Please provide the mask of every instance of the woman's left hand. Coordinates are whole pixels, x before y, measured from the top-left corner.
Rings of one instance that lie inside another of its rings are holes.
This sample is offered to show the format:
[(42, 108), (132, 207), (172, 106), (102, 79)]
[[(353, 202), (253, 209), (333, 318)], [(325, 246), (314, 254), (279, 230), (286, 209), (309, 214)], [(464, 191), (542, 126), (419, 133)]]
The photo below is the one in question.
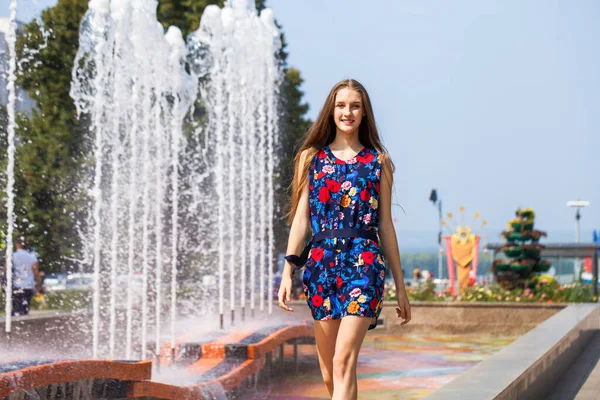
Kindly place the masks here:
[(398, 292), (398, 307), (396, 307), (396, 310), (398, 317), (404, 320), (400, 325), (404, 325), (408, 323), (411, 319), (411, 309), (407, 294), (405, 290), (403, 290)]

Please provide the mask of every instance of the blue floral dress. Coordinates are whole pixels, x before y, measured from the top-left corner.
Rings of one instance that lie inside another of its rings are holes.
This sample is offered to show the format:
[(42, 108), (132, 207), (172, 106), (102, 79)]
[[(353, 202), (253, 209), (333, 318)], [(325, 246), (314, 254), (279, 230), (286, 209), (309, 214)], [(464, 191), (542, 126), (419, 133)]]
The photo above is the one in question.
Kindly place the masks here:
[[(352, 315), (367, 317), (372, 319), (369, 329), (375, 328), (382, 306), (386, 262), (377, 242), (364, 238), (327, 238), (313, 244), (306, 265), (302, 279), (304, 292), (314, 319), (319, 320), (340, 319), (345, 316)], [(313, 235), (324, 230), (350, 228), (378, 231), (378, 208), (380, 181), (382, 166), (381, 156), (376, 150), (365, 147), (351, 159), (346, 161), (336, 158), (327, 145), (317, 153), (311, 162), (309, 170), (309, 202)]]

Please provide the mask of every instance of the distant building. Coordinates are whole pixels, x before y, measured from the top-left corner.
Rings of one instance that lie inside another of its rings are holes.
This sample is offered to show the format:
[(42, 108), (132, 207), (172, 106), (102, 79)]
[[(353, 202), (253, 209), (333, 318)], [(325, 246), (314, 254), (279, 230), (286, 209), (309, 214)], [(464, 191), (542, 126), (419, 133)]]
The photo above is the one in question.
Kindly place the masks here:
[[(7, 87), (8, 81), (9, 54), (8, 49), (8, 44), (6, 38), (10, 28), (10, 19), (5, 17), (0, 19), (0, 104), (7, 106), (8, 100), (8, 91)], [(16, 87), (16, 107), (17, 111), (24, 111), (31, 115), (31, 111), (35, 106), (35, 101), (29, 97), (27, 93), (18, 87)], [(21, 35), (23, 30), (24, 24), (20, 22), (17, 22), (17, 35)]]

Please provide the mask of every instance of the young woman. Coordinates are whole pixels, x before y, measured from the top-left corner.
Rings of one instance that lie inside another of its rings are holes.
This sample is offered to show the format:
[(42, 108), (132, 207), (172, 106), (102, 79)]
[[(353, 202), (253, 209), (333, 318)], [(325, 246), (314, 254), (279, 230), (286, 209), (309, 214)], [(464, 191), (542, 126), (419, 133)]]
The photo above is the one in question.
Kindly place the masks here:
[[(350, 79), (339, 82), (333, 87), (316, 121), (312, 126), (295, 159), (295, 173), (287, 218), (291, 227), (284, 270), (278, 295), (280, 307), (288, 311), (294, 311), (285, 303), (291, 299), (292, 276), (295, 269), (306, 266), (302, 279), (304, 291), (314, 319), (316, 343), (321, 372), (333, 400), (357, 399), (356, 367), (358, 354), (367, 330), (375, 328), (382, 306), (386, 264), (392, 270), (398, 299), (397, 313), (404, 325), (411, 320), (410, 306), (405, 290), (399, 252), (391, 216), (391, 195), (394, 166), (382, 144), (377, 130), (369, 97), (364, 87), (357, 81)], [(298, 257), (309, 229), (315, 234)]]

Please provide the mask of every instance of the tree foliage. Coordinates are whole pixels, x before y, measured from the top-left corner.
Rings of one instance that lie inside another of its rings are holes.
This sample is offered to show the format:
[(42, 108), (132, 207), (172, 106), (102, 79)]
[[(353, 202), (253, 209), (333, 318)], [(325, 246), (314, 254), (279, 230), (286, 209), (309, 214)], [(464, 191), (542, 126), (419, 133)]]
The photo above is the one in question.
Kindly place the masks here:
[(275, 248), (280, 252), (286, 252), (289, 229), (286, 225), (284, 214), (285, 206), (291, 193), (289, 188), (293, 178), (294, 168), (293, 161), (301, 141), (311, 124), (310, 120), (306, 118), (309, 106), (302, 102), (303, 94), (300, 88), (303, 82), (300, 71), (294, 68), (285, 69), (284, 79), (281, 88), (281, 115), (280, 124), (281, 136), (279, 172), (276, 183), (277, 188), (275, 202), (277, 208), (275, 213), (276, 217), (275, 226)]
[(23, 115), (18, 118), (15, 178), (15, 207), (16, 218), (15, 234), (26, 236), (39, 253), (43, 267), (47, 271), (64, 268), (68, 259), (75, 257), (80, 246), (74, 229), (77, 210), (82, 206), (77, 200), (77, 175), (83, 152), (83, 134), (82, 123), (77, 120), (74, 105), (69, 95), (72, 66), (78, 45), (79, 24), (87, 8), (87, 0), (60, 0), (56, 6), (43, 11), (41, 18), (44, 28), (49, 34), (46, 42), (41, 29), (35, 21), (24, 26), (24, 34), (18, 37), (17, 52), (21, 66), (16, 82), (37, 102), (30, 118)]
[(160, 0), (157, 11), (158, 19), (165, 29), (172, 25), (178, 27), (182, 32), (184, 38), (199, 27), (200, 19), (205, 8), (210, 5), (217, 5), (221, 8), (224, 4), (224, 0)]
[[(199, 26), (201, 17), (206, 7), (210, 5), (216, 5), (223, 8), (225, 0), (160, 0), (157, 11), (158, 19), (165, 29), (172, 25), (178, 27), (182, 32), (184, 39), (190, 33), (196, 30)], [(265, 0), (255, 0), (256, 10), (259, 12), (266, 7)]]

